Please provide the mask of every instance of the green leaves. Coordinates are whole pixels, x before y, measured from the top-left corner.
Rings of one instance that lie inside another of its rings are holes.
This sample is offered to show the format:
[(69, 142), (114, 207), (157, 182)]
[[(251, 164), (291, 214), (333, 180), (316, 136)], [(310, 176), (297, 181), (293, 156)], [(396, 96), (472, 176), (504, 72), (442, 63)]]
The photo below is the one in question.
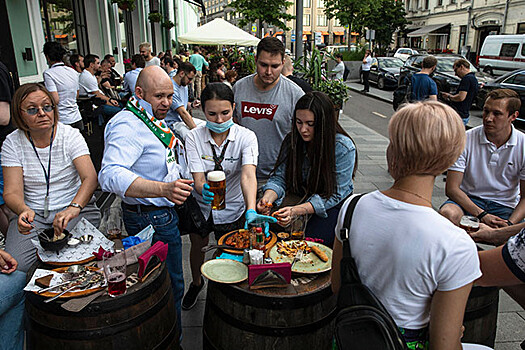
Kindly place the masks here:
[(265, 23), (286, 30), (292, 29), (286, 26), (286, 22), (295, 19), (295, 16), (286, 13), (287, 8), (293, 5), (293, 2), (282, 0), (233, 0), (228, 6), (233, 8), (237, 11), (242, 14), (244, 18), (239, 21), (240, 26), (244, 26), (260, 20), (261, 23)]

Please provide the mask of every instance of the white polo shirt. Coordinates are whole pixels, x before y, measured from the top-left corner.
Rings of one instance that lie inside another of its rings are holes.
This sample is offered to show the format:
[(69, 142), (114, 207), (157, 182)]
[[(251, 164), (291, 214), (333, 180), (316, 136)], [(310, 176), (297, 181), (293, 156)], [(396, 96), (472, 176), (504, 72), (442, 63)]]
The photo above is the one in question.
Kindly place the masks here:
[(525, 134), (517, 130), (512, 125), (512, 134), (507, 142), (498, 148), (486, 138), (482, 125), (467, 131), (466, 148), (452, 167), (448, 170), (461, 172), (464, 174), (460, 189), (469, 195), (496, 202), (503, 205), (514, 208), (519, 200), (519, 180), (525, 180)]
[(90, 97), (94, 96), (94, 92), (99, 91), (98, 83), (96, 77), (88, 71), (87, 70), (83, 70), (79, 77), (79, 87), (80, 85), (79, 94), (81, 96), (86, 96)]
[[(254, 132), (235, 123), (231, 128), (227, 138), (220, 147), (214, 141), (208, 128), (204, 125), (198, 127), (190, 131), (185, 140), (188, 167), (191, 173), (207, 173), (214, 170), (215, 165), (211, 148), (212, 146), (219, 157), (226, 143), (229, 139), (230, 141), (226, 150), (223, 162), (221, 164), (226, 175), (226, 209), (219, 211), (212, 211), (213, 219), (215, 224), (221, 224), (232, 223), (241, 217), (245, 210), (245, 206), (244, 199), (241, 187), (241, 169), (243, 165), (250, 164), (257, 165), (258, 153), (258, 145), (256, 136)], [(193, 193), (199, 204), (204, 217), (208, 219), (211, 209), (211, 205), (204, 203), (201, 195), (194, 191)]]
[(77, 72), (73, 69), (61, 62), (53, 65), (45, 71), (43, 75), (45, 85), (48, 91), (53, 92), (57, 92), (59, 97), (58, 107), (59, 121), (65, 124), (72, 124), (82, 119), (77, 103), (76, 99), (79, 88), (79, 77)]

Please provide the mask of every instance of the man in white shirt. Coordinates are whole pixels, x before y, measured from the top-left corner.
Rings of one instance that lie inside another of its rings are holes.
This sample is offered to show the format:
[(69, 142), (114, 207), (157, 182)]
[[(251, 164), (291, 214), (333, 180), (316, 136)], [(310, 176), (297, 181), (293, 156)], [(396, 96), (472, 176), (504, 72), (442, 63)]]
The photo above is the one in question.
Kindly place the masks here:
[(72, 68), (80, 75), (84, 69), (84, 56), (83, 56), (79, 54), (74, 54), (70, 56), (69, 61)]
[(44, 46), (43, 50), (50, 67), (43, 74), (45, 86), (52, 96), (58, 108), (59, 121), (83, 131), (84, 127), (81, 115), (76, 100), (79, 89), (79, 84), (78, 73), (70, 67), (66, 66), (63, 60), (66, 50), (57, 42), (47, 42)]
[(458, 226), (462, 215), (474, 215), (482, 222), (492, 227), (503, 227), (520, 222), (525, 216), (525, 134), (513, 128), (512, 123), (518, 116), (521, 102), (517, 93), (509, 89), (497, 89), (488, 94), (483, 110), (483, 125), (467, 131), (467, 141), (465, 149), (456, 162), (447, 172), (446, 193), (449, 198), (440, 209), (441, 214)]
[(182, 264), (182, 244), (178, 226), (179, 218), (174, 205), (182, 205), (191, 193), (193, 180), (185, 180), (182, 176), (190, 177), (185, 164), (184, 148), (171, 132), (165, 128), (163, 121), (170, 107), (173, 93), (173, 87), (170, 77), (159, 67), (152, 66), (144, 69), (139, 76), (135, 90), (135, 96), (130, 99), (126, 108), (113, 117), (106, 126), (104, 135), (105, 147), (101, 170), (99, 174), (99, 183), (104, 191), (115, 193), (122, 198), (123, 220), (128, 234), (135, 235), (151, 224), (155, 231), (152, 242), (161, 241), (168, 244), (168, 252), (166, 263), (170, 276), (178, 317), (177, 325), (181, 331), (181, 302), (184, 291), (184, 284)]
[(338, 53), (336, 54), (335, 55), (336, 65), (333, 70), (334, 78), (335, 79), (343, 80), (344, 73), (345, 69), (345, 64), (344, 66), (343, 58), (342, 54)]
[(160, 66), (160, 59), (157, 57), (152, 55), (151, 50), (152, 50), (151, 45), (150, 43), (146, 42), (143, 43), (139, 45), (139, 50), (140, 54), (144, 57), (145, 63), (145, 67), (151, 66), (153, 65)]
[(126, 95), (131, 95), (134, 93), (137, 79), (140, 73), (145, 66), (145, 61), (142, 55), (136, 54), (131, 57), (131, 66), (132, 70), (125, 73), (124, 78), (123, 88)]
[(79, 83), (80, 87), (79, 92), (80, 97), (88, 98), (95, 97), (102, 100), (106, 103), (97, 108), (94, 112), (94, 116), (101, 116), (106, 120), (110, 118), (121, 110), (118, 101), (105, 95), (100, 91), (95, 73), (100, 69), (99, 57), (92, 54), (85, 55), (84, 62), (85, 68), (79, 77)]
[(364, 88), (361, 92), (369, 92), (369, 76), (371, 65), (373, 60), (372, 57), (371, 50), (367, 49), (365, 53), (365, 55), (362, 61), (361, 72), (362, 70), (362, 78), (364, 86)]

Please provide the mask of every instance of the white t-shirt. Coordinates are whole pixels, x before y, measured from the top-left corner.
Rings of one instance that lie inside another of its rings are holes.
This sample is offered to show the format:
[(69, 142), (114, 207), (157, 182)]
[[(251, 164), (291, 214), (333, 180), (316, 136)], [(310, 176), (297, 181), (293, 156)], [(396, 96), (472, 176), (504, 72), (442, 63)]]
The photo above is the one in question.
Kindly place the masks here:
[[(226, 209), (219, 211), (212, 211), (214, 224), (220, 224), (231, 223), (235, 221), (244, 213), (245, 207), (244, 199), (241, 187), (241, 169), (243, 165), (250, 164), (257, 165), (258, 151), (257, 139), (254, 132), (244, 127), (234, 124), (230, 129), (227, 139), (218, 147), (212, 137), (208, 128), (204, 125), (198, 127), (190, 131), (185, 140), (188, 167), (191, 173), (207, 173), (214, 170), (215, 165), (211, 148), (212, 144), (218, 157), (220, 155), (226, 142), (230, 140), (225, 153), (223, 162), (221, 164), (226, 175)], [(194, 191), (194, 195), (199, 203), (203, 214), (207, 219), (211, 210), (211, 206), (203, 202), (201, 195)]]
[(345, 67), (344, 62), (340, 61), (334, 68), (333, 71), (335, 74), (334, 78), (336, 79), (343, 80), (344, 73)]
[(519, 192), (519, 180), (525, 180), (525, 134), (512, 127), (512, 134), (508, 141), (498, 148), (486, 138), (483, 126), (479, 126), (468, 131), (465, 149), (457, 160), (448, 170), (463, 172), (463, 178), (460, 189), (469, 195), (492, 201), (513, 208), (517, 205)]
[(64, 124), (72, 124), (82, 119), (77, 103), (76, 99), (79, 88), (79, 77), (77, 72), (73, 69), (64, 65), (64, 63), (56, 63), (46, 70), (43, 75), (46, 88), (51, 92), (57, 92), (59, 97), (58, 108), (59, 120)]
[[(49, 210), (59, 210), (70, 204), (79, 190), (81, 183), (77, 170), (73, 163), (74, 159), (84, 155), (89, 155), (89, 150), (85, 141), (79, 130), (58, 122), (56, 134), (52, 144), (51, 177), (49, 195)], [(43, 169), (29, 140), (23, 132), (18, 129), (8, 135), (2, 146), (2, 167), (23, 167), (24, 197), (25, 202), (32, 210), (44, 210), (44, 200), (46, 193), (46, 182)], [(37, 148), (39, 158), (47, 172), (48, 168), (49, 146), (45, 148)]]
[[(349, 236), (352, 254), (356, 262), (361, 280), (385, 306), (399, 327), (411, 329), (422, 329), (429, 323), (431, 300), (435, 291), (453, 291), (475, 280), (481, 276), (477, 251), (475, 244), (465, 231), (455, 226), (448, 220), (430, 208), (411, 204), (394, 199), (376, 191), (362, 197), (355, 208)], [(336, 236), (340, 241), (340, 232), (350, 199), (347, 199), (342, 207), (336, 228)]]
[(366, 63), (362, 63), (362, 67), (361, 65), (362, 71), (370, 71), (371, 65), (373, 60), (371, 56), (369, 54), (366, 59)]
[(153, 56), (151, 60), (145, 62), (145, 67), (156, 65), (156, 66), (160, 66), (160, 59), (158, 57), (154, 56)]
[(79, 87), (80, 85), (79, 94), (81, 96), (86, 96), (91, 97), (95, 95), (93, 92), (99, 91), (98, 83), (96, 77), (88, 71), (87, 70), (83, 70), (79, 77)]

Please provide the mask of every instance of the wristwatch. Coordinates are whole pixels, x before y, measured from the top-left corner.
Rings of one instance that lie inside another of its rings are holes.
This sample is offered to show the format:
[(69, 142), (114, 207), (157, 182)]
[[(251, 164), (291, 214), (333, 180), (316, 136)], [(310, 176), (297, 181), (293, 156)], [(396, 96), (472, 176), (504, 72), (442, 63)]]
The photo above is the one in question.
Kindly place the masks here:
[(73, 202), (71, 203), (70, 203), (69, 207), (72, 207), (77, 208), (81, 210), (83, 210), (83, 208), (80, 204)]

